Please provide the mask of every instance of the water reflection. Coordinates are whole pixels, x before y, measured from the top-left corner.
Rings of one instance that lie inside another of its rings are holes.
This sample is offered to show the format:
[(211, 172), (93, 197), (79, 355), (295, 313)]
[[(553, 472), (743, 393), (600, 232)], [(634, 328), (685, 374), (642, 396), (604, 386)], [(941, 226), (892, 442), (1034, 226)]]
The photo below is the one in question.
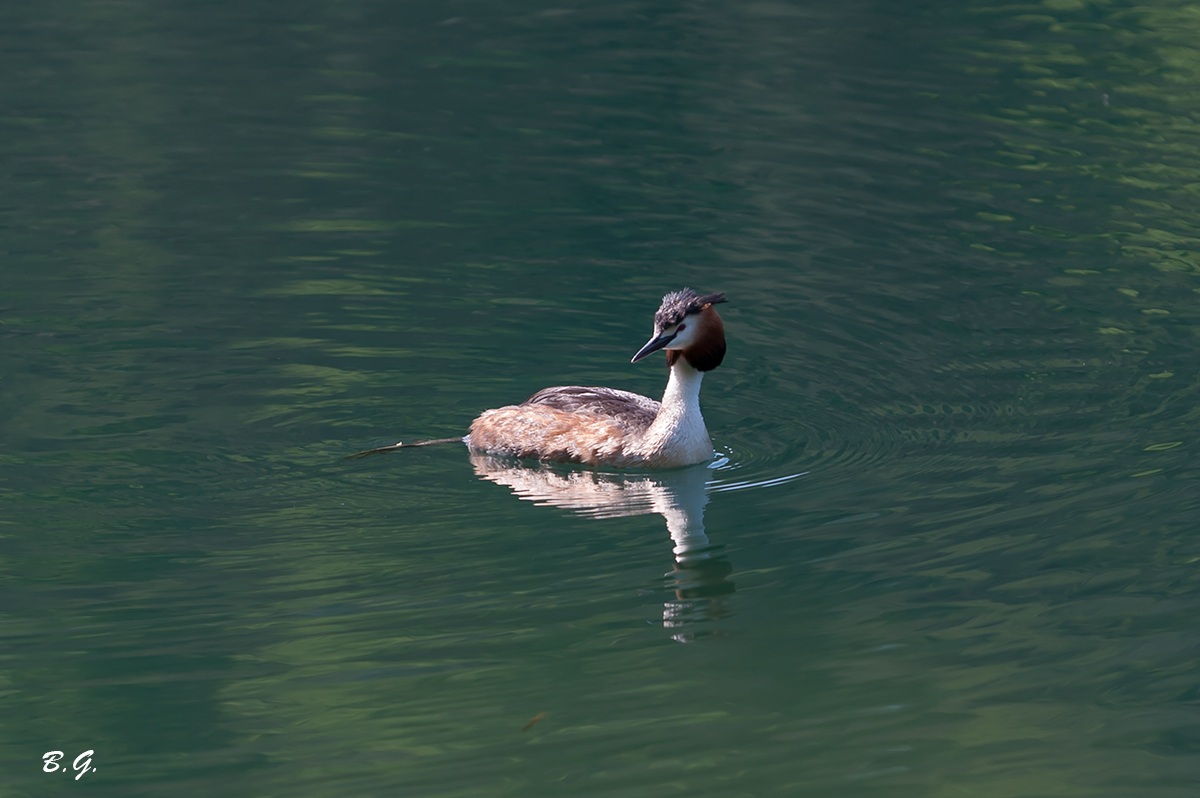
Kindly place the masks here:
[(703, 524), (712, 473), (707, 464), (658, 473), (624, 473), (560, 469), (548, 465), (530, 466), (512, 460), (473, 451), (470, 458), (476, 475), (509, 488), (521, 499), (568, 510), (594, 518), (614, 518), (658, 513), (664, 518), (673, 546), (672, 568), (665, 578), (675, 597), (663, 603), (662, 625), (673, 630), (673, 638), (684, 643), (698, 636), (692, 626), (728, 616), (730, 612), (721, 598), (735, 591), (732, 566), (719, 545), (711, 543)]

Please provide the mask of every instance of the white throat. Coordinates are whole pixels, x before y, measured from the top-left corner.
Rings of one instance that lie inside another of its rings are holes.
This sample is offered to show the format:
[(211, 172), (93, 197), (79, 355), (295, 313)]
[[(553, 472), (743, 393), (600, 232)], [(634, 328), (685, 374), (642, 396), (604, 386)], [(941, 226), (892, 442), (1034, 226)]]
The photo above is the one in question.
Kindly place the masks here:
[(670, 375), (657, 416), (646, 431), (642, 447), (650, 459), (662, 466), (685, 465), (709, 461), (713, 454), (712, 445), (701, 413), (699, 397), (703, 374), (692, 366), (681, 356), (670, 369)]

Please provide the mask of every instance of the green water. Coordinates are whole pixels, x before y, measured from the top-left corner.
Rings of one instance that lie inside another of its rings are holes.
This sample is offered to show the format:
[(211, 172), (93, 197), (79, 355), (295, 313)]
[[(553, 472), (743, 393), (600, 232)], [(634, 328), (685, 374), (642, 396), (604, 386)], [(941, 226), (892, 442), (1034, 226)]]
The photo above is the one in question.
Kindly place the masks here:
[[(63, 1), (1, 8), (0, 365), (0, 795), (179, 796), (1190, 796), (1200, 782), (1197, 411), (1200, 320), (1200, 19), (1186, 3), (652, 3), (86, 3)], [(553, 384), (601, 384), (657, 395), (666, 375), (658, 359), (631, 365), (661, 294), (683, 286), (728, 293), (729, 357), (705, 382), (702, 405), (720, 457), (712, 468), (626, 476), (487, 461), (454, 444), (347, 462), (346, 453), (400, 439), (461, 435), (475, 414)], [(64, 752), (59, 771), (42, 772), (47, 751)]]

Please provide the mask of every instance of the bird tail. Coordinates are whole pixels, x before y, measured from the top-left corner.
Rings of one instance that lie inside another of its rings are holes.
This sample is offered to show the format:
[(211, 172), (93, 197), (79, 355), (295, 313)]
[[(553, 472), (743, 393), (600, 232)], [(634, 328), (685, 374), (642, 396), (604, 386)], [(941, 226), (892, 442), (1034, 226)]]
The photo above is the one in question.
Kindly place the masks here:
[(409, 442), (401, 442), (357, 452), (346, 457), (345, 459), (357, 459), (372, 455), (381, 454), (404, 448), (411, 448), (451, 443), (461, 443), (463, 439), (460, 437), (449, 437), (451, 438), (432, 439)]

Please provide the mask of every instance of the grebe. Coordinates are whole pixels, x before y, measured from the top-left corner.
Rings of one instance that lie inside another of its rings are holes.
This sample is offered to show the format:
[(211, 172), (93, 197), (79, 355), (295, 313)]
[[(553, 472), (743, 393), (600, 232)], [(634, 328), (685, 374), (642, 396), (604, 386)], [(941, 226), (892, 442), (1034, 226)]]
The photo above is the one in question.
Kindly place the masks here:
[(632, 364), (659, 350), (666, 350), (670, 376), (661, 402), (627, 391), (601, 387), (561, 386), (542, 389), (523, 403), (485, 411), (474, 420), (464, 441), (472, 450), (521, 458), (534, 458), (546, 461), (579, 463), (596, 466), (666, 468), (697, 464), (712, 459), (714, 452), (698, 403), (703, 374), (720, 366), (726, 351), (723, 321), (712, 306), (726, 301), (725, 293), (702, 294), (688, 288), (665, 295), (654, 317), (654, 336), (630, 359)]

